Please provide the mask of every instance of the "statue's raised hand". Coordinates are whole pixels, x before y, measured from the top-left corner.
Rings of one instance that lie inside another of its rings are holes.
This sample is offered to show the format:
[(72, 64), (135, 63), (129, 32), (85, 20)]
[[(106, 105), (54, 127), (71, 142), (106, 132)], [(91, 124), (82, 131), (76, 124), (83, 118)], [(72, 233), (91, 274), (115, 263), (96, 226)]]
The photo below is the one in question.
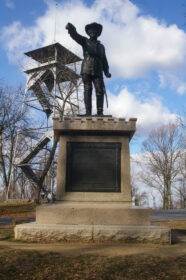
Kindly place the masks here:
[(68, 31), (73, 30), (75, 30), (76, 29), (74, 25), (70, 23), (67, 23), (66, 27), (65, 27)]

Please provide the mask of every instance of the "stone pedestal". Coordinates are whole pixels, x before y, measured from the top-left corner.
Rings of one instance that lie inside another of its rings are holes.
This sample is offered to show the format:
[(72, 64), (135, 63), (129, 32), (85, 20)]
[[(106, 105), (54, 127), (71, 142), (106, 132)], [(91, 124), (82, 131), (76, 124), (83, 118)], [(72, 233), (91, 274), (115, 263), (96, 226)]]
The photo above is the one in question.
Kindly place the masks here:
[[(130, 170), (129, 142), (135, 131), (136, 119), (130, 119), (129, 123), (122, 119), (116, 120), (113, 118), (102, 118), (85, 117), (81, 118), (75, 118), (75, 120), (65, 119), (62, 123), (58, 120), (54, 120), (54, 132), (59, 138), (58, 170), (57, 173), (57, 200), (70, 201), (121, 201), (129, 206), (131, 205)], [(79, 170), (80, 176), (75, 172), (75, 168)], [(85, 154), (89, 154), (86, 159)]]
[(137, 207), (132, 207), (131, 197), (130, 176), (130, 162), (129, 143), (136, 129), (136, 119), (131, 119), (127, 122), (123, 119), (118, 119), (102, 117), (78, 117), (74, 119), (66, 118), (62, 121), (56, 117), (54, 120), (54, 132), (57, 136), (59, 140), (59, 147), (57, 177), (57, 202), (52, 205), (45, 205), (37, 207), (36, 216), (36, 223), (21, 225), (15, 227), (15, 235), (16, 239), (37, 241), (41, 240), (50, 241), (66, 240), (81, 241), (125, 241), (170, 243), (170, 231), (166, 228), (150, 226), (150, 210)]

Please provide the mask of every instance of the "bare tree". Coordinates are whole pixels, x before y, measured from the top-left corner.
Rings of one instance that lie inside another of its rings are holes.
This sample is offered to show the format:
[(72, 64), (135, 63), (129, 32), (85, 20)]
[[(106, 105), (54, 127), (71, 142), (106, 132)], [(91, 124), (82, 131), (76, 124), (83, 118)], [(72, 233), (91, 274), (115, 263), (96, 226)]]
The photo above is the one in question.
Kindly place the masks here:
[(169, 123), (151, 131), (148, 138), (143, 143), (142, 147), (144, 154), (144, 170), (141, 175), (143, 182), (150, 187), (157, 190), (160, 194), (162, 198), (163, 204), (163, 209), (172, 209), (172, 189), (175, 183), (178, 178), (180, 171), (178, 166), (182, 152), (182, 139), (179, 127), (179, 125), (175, 123)]
[(184, 150), (183, 153), (180, 159), (180, 162), (178, 167), (179, 169), (179, 174), (177, 179), (177, 183), (174, 188), (175, 190), (175, 194), (178, 199), (179, 207), (182, 208), (186, 208), (186, 155)]
[[(1, 174), (0, 174), (3, 184), (3, 192), (5, 196), (8, 192), (10, 187), (15, 187), (16, 179), (17, 181), (18, 174), (13, 168), (13, 163), (14, 157), (18, 155), (20, 151), (26, 150), (28, 146), (28, 139), (33, 136), (27, 134), (25, 138), (25, 136), (20, 137), (19, 145), (17, 151), (17, 155), (15, 155), (16, 138), (18, 131), (23, 131), (30, 126), (30, 121), (28, 115), (28, 110), (21, 110), (22, 101), (24, 93), (21, 87), (11, 88), (7, 86), (1, 85), (0, 88), (0, 168)], [(13, 175), (13, 181), (10, 180)]]
[[(82, 81), (83, 80), (79, 79), (74, 80), (73, 77), (69, 77), (70, 80), (62, 83), (58, 83), (57, 85), (58, 89), (56, 95), (51, 96), (51, 98), (54, 98), (53, 105), (54, 103), (54, 111), (61, 119), (65, 116), (74, 116), (81, 112), (81, 106), (83, 99), (82, 97), (81, 99), (81, 93), (83, 92), (82, 87)], [(64, 73), (63, 71), (63, 76), (67, 75), (68, 77), (69, 73)]]
[(175, 187), (175, 193), (178, 198), (179, 207), (182, 208), (186, 208), (186, 114), (184, 114), (182, 118), (181, 116), (179, 119), (179, 122), (182, 133), (182, 147), (183, 147), (178, 166), (180, 172), (179, 173), (176, 186)]

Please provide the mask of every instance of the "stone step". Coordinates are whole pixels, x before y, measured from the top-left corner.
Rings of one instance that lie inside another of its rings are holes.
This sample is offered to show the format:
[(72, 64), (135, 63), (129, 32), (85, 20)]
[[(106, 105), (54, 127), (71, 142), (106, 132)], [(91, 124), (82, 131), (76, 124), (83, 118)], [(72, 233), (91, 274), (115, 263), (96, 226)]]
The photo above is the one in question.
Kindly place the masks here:
[(15, 226), (15, 239), (20, 240), (42, 242), (40, 241), (51, 242), (63, 241), (78, 242), (106, 242), (110, 241), (115, 242), (124, 242), (128, 243), (133, 242), (143, 242), (170, 244), (170, 230), (166, 228), (157, 226), (129, 226), (107, 225), (53, 225), (47, 224), (39, 225), (36, 223), (30, 223), (28, 224), (23, 224)]
[(99, 224), (106, 225), (150, 225), (150, 209), (148, 209), (137, 207), (126, 207), (124, 202), (119, 202), (63, 202), (62, 203), (58, 203), (51, 205), (43, 205), (36, 208), (36, 220), (37, 224), (60, 224), (77, 225), (81, 224), (88, 225), (95, 225)]

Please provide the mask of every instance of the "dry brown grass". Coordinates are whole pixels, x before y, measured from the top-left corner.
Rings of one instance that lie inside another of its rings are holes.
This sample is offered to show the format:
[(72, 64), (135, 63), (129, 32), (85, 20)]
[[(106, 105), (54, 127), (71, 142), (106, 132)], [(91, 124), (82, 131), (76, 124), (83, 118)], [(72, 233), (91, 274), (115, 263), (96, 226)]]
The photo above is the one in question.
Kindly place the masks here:
[(35, 203), (31, 202), (11, 202), (5, 203), (7, 202), (1, 202), (0, 205), (0, 217), (26, 217), (24, 218), (29, 217), (34, 217), (35, 215), (35, 211), (36, 207)]
[(35, 279), (39, 280), (68, 279), (77, 279), (85, 280), (83, 279), (110, 280), (114, 279), (121, 280), (119, 279), (128, 280), (156, 280), (163, 279), (181, 280), (186, 279), (186, 255), (176, 258), (172, 257), (166, 258), (157, 257), (146, 255), (138, 255), (114, 257), (94, 256), (87, 255), (76, 257), (69, 257), (62, 255), (59, 253), (46, 253), (34, 251), (27, 252), (29, 251), (10, 250), (8, 249), (4, 250), (2, 256), (0, 248), (0, 279), (3, 280), (19, 279), (30, 280)]
[(156, 225), (163, 226), (167, 227), (171, 229), (185, 229), (186, 231), (186, 219), (184, 220), (170, 221), (156, 222), (152, 222), (152, 224)]

